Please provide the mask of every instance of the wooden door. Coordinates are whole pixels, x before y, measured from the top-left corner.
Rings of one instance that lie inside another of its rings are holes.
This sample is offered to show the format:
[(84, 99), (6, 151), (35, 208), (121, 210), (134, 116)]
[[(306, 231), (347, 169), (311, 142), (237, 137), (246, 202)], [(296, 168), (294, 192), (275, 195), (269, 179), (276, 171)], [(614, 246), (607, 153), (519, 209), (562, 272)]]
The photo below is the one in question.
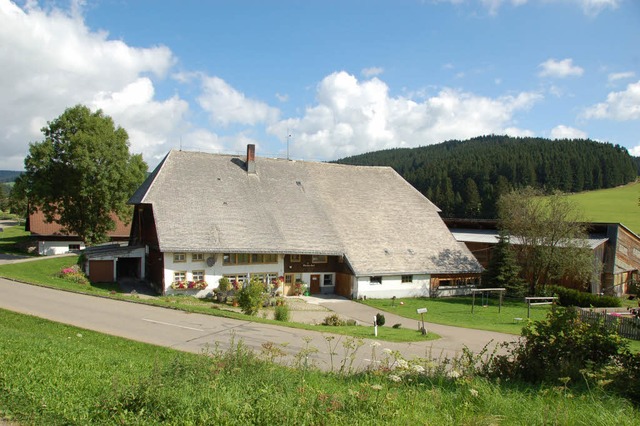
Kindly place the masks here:
[(310, 293), (312, 294), (316, 294), (320, 293), (320, 275), (311, 275), (310, 280)]
[(285, 280), (284, 285), (283, 294), (286, 296), (292, 296), (294, 291), (295, 275), (295, 274), (288, 273), (284, 275)]

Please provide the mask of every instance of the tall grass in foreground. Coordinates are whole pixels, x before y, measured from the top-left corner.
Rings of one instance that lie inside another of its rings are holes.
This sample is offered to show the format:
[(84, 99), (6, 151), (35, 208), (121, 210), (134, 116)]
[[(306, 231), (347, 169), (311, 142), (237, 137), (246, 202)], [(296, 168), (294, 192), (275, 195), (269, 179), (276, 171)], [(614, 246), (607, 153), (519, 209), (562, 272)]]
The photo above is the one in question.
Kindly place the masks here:
[(357, 373), (323, 373), (305, 366), (303, 353), (297, 365), (285, 367), (269, 361), (279, 357), (279, 349), (266, 344), (261, 354), (251, 353), (239, 342), (227, 350), (209, 348), (206, 355), (196, 355), (129, 341), (31, 317), (0, 310), (0, 417), (25, 424), (266, 424), (296, 425), (301, 424), (351, 425), (366, 424), (508, 425), (515, 424), (587, 424), (591, 425), (634, 424), (640, 413), (625, 400), (608, 395), (599, 390), (569, 389), (562, 385), (530, 387), (514, 383), (495, 384), (483, 379), (467, 377), (462, 369), (444, 369), (426, 360), (418, 364), (409, 364), (380, 347), (361, 347), (381, 361), (379, 369)]

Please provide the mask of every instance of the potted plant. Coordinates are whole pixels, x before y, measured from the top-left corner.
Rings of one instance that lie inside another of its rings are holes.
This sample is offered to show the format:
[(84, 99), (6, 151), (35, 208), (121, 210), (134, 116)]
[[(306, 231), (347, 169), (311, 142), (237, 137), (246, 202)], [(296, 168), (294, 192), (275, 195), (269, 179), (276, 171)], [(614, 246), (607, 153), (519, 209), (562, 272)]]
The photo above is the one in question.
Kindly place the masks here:
[(302, 295), (305, 290), (306, 286), (306, 284), (301, 279), (297, 279), (294, 285), (294, 293), (297, 297), (298, 296)]

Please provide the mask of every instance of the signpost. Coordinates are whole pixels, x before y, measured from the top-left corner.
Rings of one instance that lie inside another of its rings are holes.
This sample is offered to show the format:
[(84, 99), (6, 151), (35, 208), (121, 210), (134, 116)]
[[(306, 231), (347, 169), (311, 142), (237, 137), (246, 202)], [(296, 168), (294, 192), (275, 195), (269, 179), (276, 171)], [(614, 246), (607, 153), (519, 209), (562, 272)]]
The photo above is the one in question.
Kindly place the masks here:
[(424, 336), (425, 335), (428, 334), (427, 333), (424, 322), (424, 314), (427, 313), (427, 308), (418, 308), (417, 311), (417, 313), (421, 315), (422, 327), (420, 330)]

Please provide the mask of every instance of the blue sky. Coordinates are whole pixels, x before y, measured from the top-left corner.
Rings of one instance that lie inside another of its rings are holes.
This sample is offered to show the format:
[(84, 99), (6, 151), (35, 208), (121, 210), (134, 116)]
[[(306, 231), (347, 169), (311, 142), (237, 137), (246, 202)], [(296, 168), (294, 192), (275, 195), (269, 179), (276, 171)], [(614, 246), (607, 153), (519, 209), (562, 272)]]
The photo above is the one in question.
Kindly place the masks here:
[(492, 133), (553, 138), (582, 137), (624, 145), (636, 156), (640, 151), (640, 0), (581, 0), (217, 1), (86, 0), (37, 2), (0, 0), (0, 63), (2, 67), (0, 114), (0, 169), (22, 170), (29, 142), (42, 140), (41, 127), (78, 102), (104, 111), (129, 132), (132, 152), (142, 153), (151, 168), (172, 148), (227, 153), (242, 153), (247, 143), (256, 143), (258, 155), (285, 157), (288, 138), (291, 159), (328, 160), (384, 148), (420, 146)]

